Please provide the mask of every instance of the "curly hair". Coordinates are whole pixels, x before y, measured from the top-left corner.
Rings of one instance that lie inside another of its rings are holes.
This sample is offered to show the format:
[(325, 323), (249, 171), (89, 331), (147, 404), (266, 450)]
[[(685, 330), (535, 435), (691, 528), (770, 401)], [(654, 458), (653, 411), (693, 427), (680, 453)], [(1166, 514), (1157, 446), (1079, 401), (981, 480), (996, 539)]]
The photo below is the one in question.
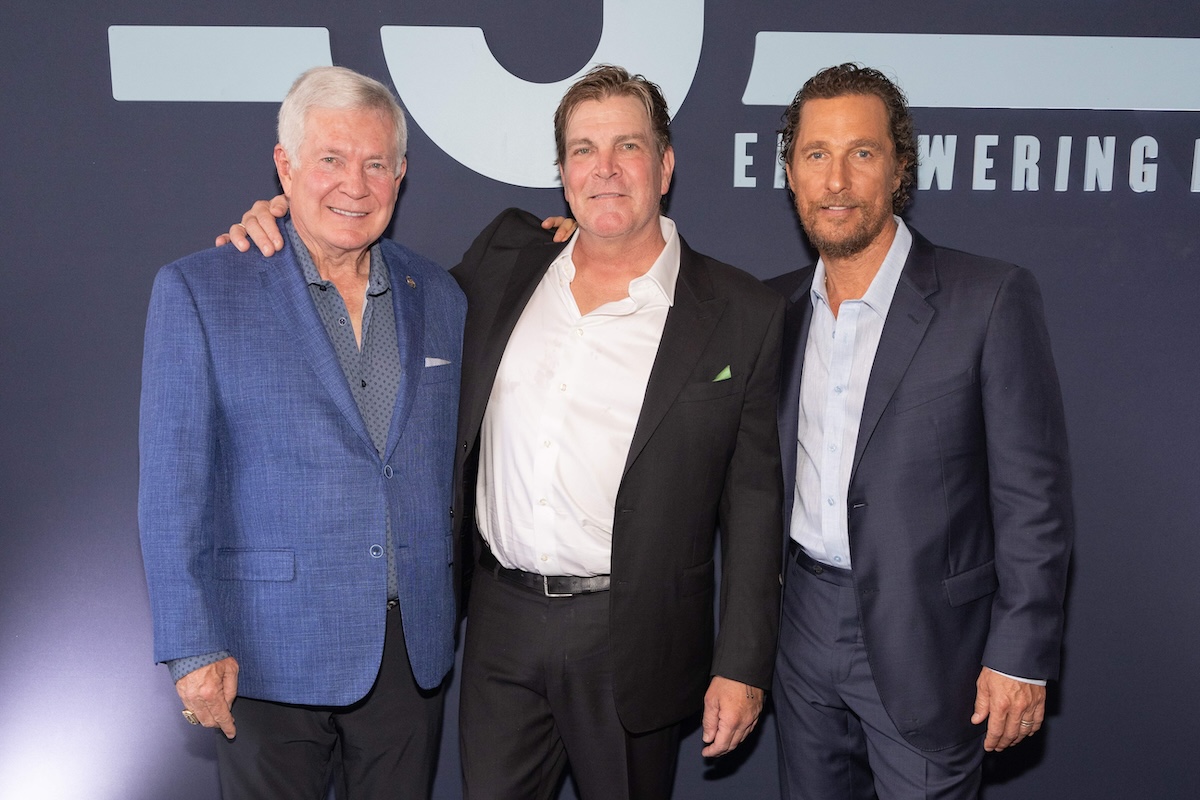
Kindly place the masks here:
[(883, 102), (888, 114), (889, 128), (898, 163), (902, 171), (900, 183), (892, 197), (893, 211), (898, 214), (909, 204), (911, 188), (915, 184), (918, 155), (914, 123), (903, 91), (879, 70), (853, 63), (846, 63), (824, 69), (808, 80), (797, 93), (782, 117), (780, 160), (786, 166), (790, 163), (796, 142), (795, 138), (799, 124), (800, 112), (805, 102), (814, 99), (831, 99), (848, 95), (861, 95), (876, 96)]
[(593, 68), (570, 87), (561, 99), (554, 116), (554, 126), (558, 163), (563, 164), (566, 156), (566, 127), (570, 117), (579, 105), (589, 100), (601, 101), (613, 97), (630, 97), (640, 102), (646, 111), (653, 132), (657, 155), (660, 159), (671, 144), (670, 121), (667, 102), (660, 88), (642, 75), (632, 75), (620, 66), (603, 64)]

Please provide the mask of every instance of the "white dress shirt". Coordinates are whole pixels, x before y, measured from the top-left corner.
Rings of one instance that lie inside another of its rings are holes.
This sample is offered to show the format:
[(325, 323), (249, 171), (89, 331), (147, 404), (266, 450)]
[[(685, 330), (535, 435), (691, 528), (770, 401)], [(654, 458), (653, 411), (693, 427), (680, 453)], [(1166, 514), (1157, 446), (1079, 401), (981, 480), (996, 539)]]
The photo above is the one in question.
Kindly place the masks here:
[(521, 315), (504, 351), (482, 423), (480, 469), (477, 485), (477, 525), (498, 561), (505, 566), (546, 575), (594, 576), (610, 573), (612, 529), (616, 496), (669, 309), (673, 303), (681, 247), (673, 221), (659, 217), (666, 245), (649, 271), (629, 283), (629, 296), (581, 315), (569, 287), (575, 275), (574, 237), (549, 267)]
[(851, 563), (846, 505), (851, 469), (869, 377), (885, 321), (912, 242), (912, 234), (897, 216), (898, 227), (893, 242), (880, 268), (861, 299), (843, 300), (835, 318), (825, 290), (825, 266), (822, 259), (817, 264), (809, 296), (813, 310), (805, 351), (799, 406), (796, 479), (790, 534), (814, 560), (849, 570)]

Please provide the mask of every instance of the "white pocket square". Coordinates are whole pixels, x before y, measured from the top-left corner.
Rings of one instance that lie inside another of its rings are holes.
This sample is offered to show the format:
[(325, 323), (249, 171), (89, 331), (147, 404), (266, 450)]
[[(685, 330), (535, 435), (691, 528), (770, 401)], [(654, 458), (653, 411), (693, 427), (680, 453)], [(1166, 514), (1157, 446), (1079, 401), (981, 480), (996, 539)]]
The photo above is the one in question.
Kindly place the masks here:
[(440, 358), (430, 357), (425, 357), (425, 367), (432, 367), (448, 365), (451, 363), (449, 360)]

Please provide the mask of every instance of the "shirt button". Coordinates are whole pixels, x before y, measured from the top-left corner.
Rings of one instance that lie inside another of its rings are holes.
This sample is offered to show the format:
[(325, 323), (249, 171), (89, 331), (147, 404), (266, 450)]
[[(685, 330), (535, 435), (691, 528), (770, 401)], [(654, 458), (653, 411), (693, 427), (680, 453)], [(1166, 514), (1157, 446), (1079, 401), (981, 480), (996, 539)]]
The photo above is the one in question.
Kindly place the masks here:
[(544, 554), (540, 555), (540, 560), (544, 562), (548, 561), (548, 555)]
[(837, 445), (832, 443), (827, 446), (829, 447), (828, 448), (829, 452), (836, 452), (837, 450)]
[(371, 546), (369, 550), (370, 554), (373, 558), (379, 558), (383, 556), (383, 549), (380, 545), (376, 544)]
[(834, 393), (838, 395), (842, 394), (844, 390), (844, 388), (843, 387), (839, 385), (834, 388)]
[(551, 442), (548, 440), (544, 440), (543, 445), (545, 448), (549, 448), (551, 446)]
[(827, 497), (827, 503), (830, 507), (834, 506), (836, 501), (833, 497)]
[(833, 561), (837, 563), (841, 563), (843, 561), (842, 560), (841, 556), (834, 556)]
[(561, 392), (565, 392), (567, 388), (567, 386), (564, 382), (563, 384), (560, 384), (559, 389)]
[(576, 334), (581, 337), (584, 335), (584, 331), (581, 327), (576, 329)]
[(340, 325), (344, 326), (347, 324), (347, 320), (344, 316), (338, 319), (339, 326)]
[(541, 506), (545, 506), (548, 504), (546, 499), (545, 498), (541, 498), (537, 503)]
[(383, 472), (384, 476), (390, 480), (393, 476), (393, 470), (390, 464), (384, 466)]

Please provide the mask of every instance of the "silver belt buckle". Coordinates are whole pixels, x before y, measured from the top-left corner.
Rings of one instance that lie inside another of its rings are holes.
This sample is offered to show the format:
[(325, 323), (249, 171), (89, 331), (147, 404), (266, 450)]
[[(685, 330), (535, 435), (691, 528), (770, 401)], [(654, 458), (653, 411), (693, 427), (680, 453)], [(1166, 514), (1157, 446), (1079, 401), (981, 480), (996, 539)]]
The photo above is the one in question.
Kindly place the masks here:
[(560, 598), (573, 596), (572, 593), (550, 593), (548, 586), (548, 576), (542, 574), (544, 596), (551, 598)]

